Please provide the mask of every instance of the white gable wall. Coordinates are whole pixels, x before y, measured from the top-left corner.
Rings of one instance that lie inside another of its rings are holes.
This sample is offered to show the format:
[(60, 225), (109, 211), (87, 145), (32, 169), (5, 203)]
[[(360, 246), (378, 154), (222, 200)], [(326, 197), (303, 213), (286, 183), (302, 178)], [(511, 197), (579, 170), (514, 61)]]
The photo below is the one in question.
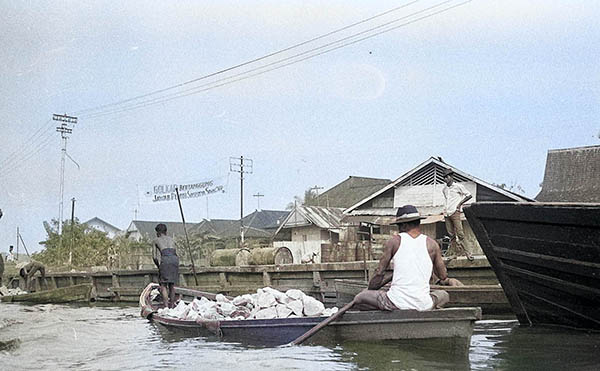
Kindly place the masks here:
[[(445, 201), (442, 191), (444, 186), (443, 184), (434, 184), (432, 185), (424, 185), (402, 186), (395, 188), (394, 197), (394, 207), (400, 207), (409, 204), (419, 208), (422, 213), (427, 214), (437, 214), (442, 213)], [(474, 197), (465, 204), (474, 203), (477, 197), (476, 192), (477, 187), (475, 182), (460, 182)]]

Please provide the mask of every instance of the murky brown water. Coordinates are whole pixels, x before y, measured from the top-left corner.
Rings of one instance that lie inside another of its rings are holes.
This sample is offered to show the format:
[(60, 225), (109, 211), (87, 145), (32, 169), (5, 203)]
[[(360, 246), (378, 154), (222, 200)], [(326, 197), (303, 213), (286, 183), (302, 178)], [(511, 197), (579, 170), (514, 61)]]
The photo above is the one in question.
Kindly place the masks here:
[(36, 305), (6, 304), (0, 303), (0, 370), (152, 370), (156, 369), (189, 370), (367, 370), (422, 370), (501, 369), (508, 370), (597, 369), (600, 365), (600, 335), (559, 329), (542, 329), (520, 328), (515, 321), (483, 321), (477, 323), (468, 356), (456, 356), (432, 344), (353, 342), (335, 346), (302, 346), (283, 348), (267, 348), (247, 347), (237, 344), (220, 342), (212, 338), (196, 338), (155, 325), (141, 318), (137, 307), (110, 306)]

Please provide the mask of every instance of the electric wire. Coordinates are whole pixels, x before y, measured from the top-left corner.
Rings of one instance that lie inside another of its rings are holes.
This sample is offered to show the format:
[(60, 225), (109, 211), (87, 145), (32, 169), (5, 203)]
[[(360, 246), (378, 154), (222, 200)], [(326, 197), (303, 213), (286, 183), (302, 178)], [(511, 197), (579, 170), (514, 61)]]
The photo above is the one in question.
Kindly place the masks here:
[(52, 143), (54, 138), (53, 136), (49, 136), (43, 141), (38, 144), (32, 151), (27, 154), (17, 162), (16, 161), (2, 169), (1, 171), (4, 176), (9, 174), (15, 170), (19, 169), (22, 165), (40, 152), (44, 149), (48, 147), (48, 145)]
[(113, 106), (165, 92), (171, 90), (221, 74), (268, 58), (305, 45), (362, 24), (407, 7), (421, 0), (414, 0), (408, 3), (383, 12), (362, 20), (308, 40), (268, 54), (264, 56), (223, 69), (182, 83), (130, 98), (115, 102), (95, 107), (85, 109), (72, 113), (75, 115), (80, 115), (86, 112), (92, 111), (96, 111)]
[(22, 145), (18, 147), (6, 157), (0, 161), (0, 169), (2, 168), (19, 156), (20, 156), (23, 151), (27, 149), (27, 147), (31, 147), (31, 143), (37, 141), (41, 137), (42, 137), (45, 132), (40, 132), (44, 129), (46, 129), (46, 133), (52, 125), (52, 120), (49, 120), (44, 123), (32, 134), (23, 141)]
[[(472, 0), (468, 0), (442, 9), (403, 23), (366, 36), (320, 52), (312, 54), (307, 56), (254, 74), (246, 75), (250, 72), (266, 68), (265, 67), (280, 63), (285, 60), (289, 60), (340, 42), (344, 40), (350, 39), (382, 27), (378, 26), (368, 30), (352, 35), (340, 40), (329, 43), (325, 46), (318, 47), (302, 53), (262, 66), (253, 69), (236, 75), (218, 80), (214, 82), (185, 90), (186, 94), (182, 92), (174, 93), (168, 96), (164, 96), (106, 112), (101, 112), (85, 117), (91, 119), (108, 115), (125, 112), (167, 102), (176, 99), (203, 92), (227, 85), (250, 78), (275, 70), (339, 49), (399, 28), (436, 15), (450, 10), (463, 5)], [(414, 15), (428, 11), (452, 1), (453, 0), (446, 0), (446, 1), (385, 24), (395, 23), (402, 19), (413, 17)], [(235, 79), (236, 76), (247, 75), (243, 77)], [(218, 84), (216, 83), (227, 80), (232, 80)]]
[(155, 98), (115, 109), (111, 111), (101, 112), (87, 116), (82, 116), (85, 118), (92, 118), (99, 117), (115, 113), (124, 112), (139, 107), (146, 107), (153, 103), (158, 104), (172, 99), (166, 99), (173, 97), (186, 96), (190, 94), (181, 95), (186, 92), (193, 91), (224, 81), (230, 80), (243, 75), (281, 63), (286, 61), (330, 46), (353, 38), (358, 36), (400, 21), (430, 10), (452, 1), (454, 0), (447, 0), (435, 5), (385, 23), (335, 41), (330, 42), (318, 47), (313, 48), (303, 52), (245, 71), (228, 77), (222, 78), (212, 82), (173, 93), (160, 97)]

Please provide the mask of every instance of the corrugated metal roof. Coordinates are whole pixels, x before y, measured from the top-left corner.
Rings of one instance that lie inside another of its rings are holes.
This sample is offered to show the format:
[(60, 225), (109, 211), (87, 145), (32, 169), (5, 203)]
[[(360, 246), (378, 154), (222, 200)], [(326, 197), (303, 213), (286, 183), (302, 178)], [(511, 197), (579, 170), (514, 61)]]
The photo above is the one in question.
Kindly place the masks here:
[[(342, 223), (357, 224), (361, 222), (380, 225), (391, 225), (396, 219), (395, 215), (397, 208), (383, 208), (381, 209), (369, 209), (355, 210), (349, 215), (344, 215), (342, 218)], [(427, 215), (426, 218), (421, 220), (421, 224), (429, 224), (444, 221), (444, 215)], [(426, 215), (421, 212), (421, 215)]]
[(297, 206), (288, 216), (276, 233), (282, 228), (291, 228), (297, 226), (290, 222), (291, 217), (295, 214), (293, 213), (296, 212), (308, 222), (318, 227), (325, 229), (337, 229), (342, 226), (341, 219), (343, 215), (343, 208), (324, 207), (314, 206)]

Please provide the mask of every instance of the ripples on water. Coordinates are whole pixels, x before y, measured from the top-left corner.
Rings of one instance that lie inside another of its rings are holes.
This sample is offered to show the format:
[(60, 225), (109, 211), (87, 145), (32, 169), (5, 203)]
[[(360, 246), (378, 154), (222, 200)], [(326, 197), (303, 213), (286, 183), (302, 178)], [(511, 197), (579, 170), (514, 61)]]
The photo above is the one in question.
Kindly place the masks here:
[(302, 346), (282, 348), (262, 348), (222, 342), (212, 338), (193, 337), (155, 325), (141, 318), (137, 307), (109, 306), (25, 305), (0, 303), (0, 370), (37, 370), (41, 369), (62, 370), (153, 370), (157, 369), (224, 370), (409, 370), (516, 369), (595, 369), (599, 365), (600, 335), (567, 330), (518, 328), (516, 321), (481, 321), (477, 323), (468, 355), (456, 355), (434, 342), (378, 342), (374, 343), (350, 342), (335, 346)]

